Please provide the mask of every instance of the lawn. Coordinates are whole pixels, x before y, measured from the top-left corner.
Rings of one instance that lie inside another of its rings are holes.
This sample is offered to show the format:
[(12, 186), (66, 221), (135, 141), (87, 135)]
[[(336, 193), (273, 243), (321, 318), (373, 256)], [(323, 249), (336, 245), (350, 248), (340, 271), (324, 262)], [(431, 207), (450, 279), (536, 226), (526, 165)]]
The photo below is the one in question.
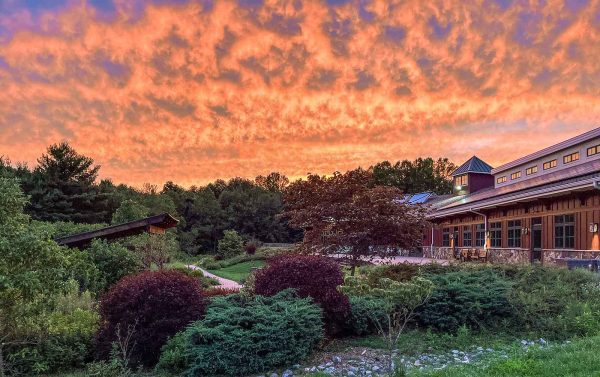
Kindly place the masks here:
[(226, 267), (218, 269), (212, 270), (208, 270), (213, 274), (226, 279), (233, 280), (239, 283), (243, 283), (252, 271), (253, 268), (259, 268), (264, 266), (265, 262), (262, 260), (251, 260)]
[(549, 377), (587, 377), (600, 376), (600, 364), (598, 360), (598, 353), (600, 349), (600, 337), (592, 337), (573, 341), (573, 342), (541, 349), (517, 350), (508, 358), (493, 359), (474, 364), (457, 366), (438, 371), (427, 372), (413, 371), (407, 375), (414, 377)]

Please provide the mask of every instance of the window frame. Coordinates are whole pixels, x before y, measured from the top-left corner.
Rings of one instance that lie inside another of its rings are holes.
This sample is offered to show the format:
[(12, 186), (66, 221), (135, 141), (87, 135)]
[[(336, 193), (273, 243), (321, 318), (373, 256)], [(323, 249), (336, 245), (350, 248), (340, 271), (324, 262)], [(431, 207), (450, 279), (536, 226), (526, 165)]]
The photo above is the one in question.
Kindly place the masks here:
[(581, 152), (577, 151), (570, 154), (563, 156), (563, 164), (570, 164), (570, 163), (578, 161), (580, 158), (580, 153)]
[(560, 215), (554, 215), (554, 248), (560, 250), (571, 250), (575, 249), (576, 233), (576, 219), (575, 214), (564, 214)]
[(549, 170), (554, 168), (557, 167), (557, 159), (554, 159), (543, 163), (543, 170)]
[(442, 247), (450, 247), (450, 227), (448, 227), (442, 229)]
[[(599, 154), (600, 154), (600, 144), (592, 146), (588, 148), (587, 149), (587, 157), (593, 156)], [(589, 152), (593, 150), (595, 152), (591, 153)]]
[(490, 247), (493, 248), (502, 248), (502, 223), (503, 222), (499, 221), (497, 222), (493, 222), (489, 224), (490, 237)]
[(506, 183), (507, 181), (507, 176), (501, 176), (496, 179), (496, 183), (499, 184)]
[(528, 176), (534, 174), (536, 174), (538, 171), (538, 166), (536, 165), (534, 166), (532, 166), (526, 169), (526, 175)]
[(469, 183), (468, 174), (465, 174), (455, 177), (455, 186), (457, 186), (464, 187), (469, 185)]
[(463, 226), (462, 233), (462, 247), (472, 247), (473, 242), (472, 235), (472, 227), (469, 225), (465, 225), (467, 226)]
[(511, 174), (511, 180), (515, 180), (521, 178), (522, 174), (521, 175), (521, 171), (517, 171), (519, 172), (515, 172)]
[(507, 223), (507, 239), (508, 247), (515, 248), (522, 248), (522, 220), (518, 220), (509, 220)]
[(485, 229), (485, 223), (475, 224), (475, 247), (485, 247), (486, 240)]

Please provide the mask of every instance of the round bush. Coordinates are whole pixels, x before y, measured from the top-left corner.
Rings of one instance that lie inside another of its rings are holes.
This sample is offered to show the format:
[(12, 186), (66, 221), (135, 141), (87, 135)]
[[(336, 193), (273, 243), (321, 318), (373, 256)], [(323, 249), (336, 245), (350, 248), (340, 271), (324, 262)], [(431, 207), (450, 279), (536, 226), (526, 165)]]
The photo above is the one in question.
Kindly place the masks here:
[(429, 300), (417, 313), (422, 324), (432, 327), (436, 330), (454, 332), (464, 325), (472, 329), (491, 328), (501, 327), (503, 320), (509, 320), (514, 318), (514, 310), (510, 304), (508, 299), (512, 286), (511, 282), (490, 269), (463, 271), (427, 276), (437, 286)]
[(346, 327), (349, 333), (356, 336), (363, 336), (371, 334), (377, 334), (379, 331), (377, 324), (378, 322), (380, 326), (387, 323), (386, 314), (385, 310), (383, 309), (384, 305), (380, 299), (371, 297), (350, 297), (350, 302), (351, 312), (347, 319)]
[(349, 299), (336, 288), (344, 283), (344, 276), (338, 263), (330, 258), (310, 255), (288, 254), (269, 259), (267, 267), (257, 271), (255, 275), (255, 294), (270, 296), (289, 288), (295, 289), (300, 297), (310, 297), (323, 308), (326, 331), (331, 335), (338, 334), (345, 322), (350, 311)]
[(98, 333), (97, 338), (99, 356), (105, 357), (109, 355), (112, 342), (118, 341), (119, 337), (126, 337), (129, 332), (131, 336), (130, 346), (132, 345), (131, 361), (134, 365), (140, 363), (147, 366), (155, 364), (159, 357), (160, 349), (169, 337), (174, 335), (190, 323), (201, 318), (205, 308), (205, 302), (200, 285), (198, 280), (176, 271), (160, 271), (158, 272), (144, 272), (137, 275), (128, 276), (119, 281), (102, 299), (100, 303), (101, 327)]
[(297, 363), (309, 356), (322, 337), (321, 309), (309, 299), (298, 299), (292, 291), (288, 290), (271, 297), (258, 296), (246, 299), (238, 295), (215, 298), (208, 308), (205, 318), (191, 325), (183, 332), (171, 338), (164, 348), (157, 368), (162, 371), (191, 376), (214, 376), (218, 375), (237, 376), (246, 376)]

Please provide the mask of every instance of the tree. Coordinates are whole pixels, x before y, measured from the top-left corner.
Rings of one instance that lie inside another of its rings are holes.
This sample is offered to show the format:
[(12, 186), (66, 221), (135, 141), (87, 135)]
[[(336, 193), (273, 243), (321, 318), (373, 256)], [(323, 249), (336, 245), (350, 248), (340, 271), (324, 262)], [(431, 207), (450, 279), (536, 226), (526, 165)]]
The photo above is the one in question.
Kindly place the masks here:
[(31, 203), (28, 209), (34, 219), (49, 221), (66, 221), (90, 223), (108, 222), (114, 210), (114, 204), (108, 192), (102, 190), (95, 182), (100, 166), (94, 165), (92, 159), (78, 153), (67, 143), (63, 143), (51, 145), (38, 161), (38, 166), (33, 173), (36, 180), (28, 193), (31, 197)]
[(373, 174), (373, 181), (374, 185), (380, 185), (396, 187), (408, 194), (412, 194), (422, 192), (433, 192), (439, 194), (446, 194), (452, 192), (452, 179), (451, 174), (457, 167), (446, 158), (440, 158), (436, 161), (431, 158), (419, 158), (413, 161), (406, 160), (397, 162), (393, 165), (388, 161), (384, 161), (371, 167)]
[(146, 233), (135, 237), (131, 239), (131, 243), (140, 263), (145, 270), (150, 270), (154, 264), (158, 269), (162, 270), (165, 264), (169, 262), (173, 256), (177, 251), (177, 243), (175, 237), (170, 231), (164, 234), (152, 234)]
[(116, 210), (112, 217), (111, 224), (120, 224), (136, 220), (147, 217), (149, 212), (148, 208), (132, 200), (128, 199), (121, 203), (120, 207)]
[(360, 169), (342, 173), (336, 172), (330, 177), (323, 177), (316, 175), (309, 175), (306, 180), (299, 180), (290, 185), (286, 191), (285, 200), (287, 207), (285, 215), (290, 217), (290, 225), (304, 229), (303, 248), (305, 252), (313, 253), (334, 254), (347, 259), (354, 269), (361, 258), (387, 257), (399, 250), (411, 250), (421, 245), (422, 235), (426, 225), (425, 208), (419, 205), (412, 205), (402, 201), (402, 192), (396, 188), (379, 186), (370, 187), (373, 173)]
[(26, 204), (26, 199), (19, 186), (19, 182), (13, 178), (0, 178), (0, 256), (0, 328), (0, 376), (5, 376), (4, 348), (11, 345), (35, 343), (41, 333), (47, 330), (48, 313), (52, 310), (56, 299), (67, 287), (67, 282), (71, 275), (70, 271), (72, 258), (69, 257), (70, 251), (57, 245), (54, 241), (50, 240), (45, 230), (31, 225), (28, 216), (22, 212)]
[(244, 252), (243, 244), (243, 240), (238, 234), (235, 230), (226, 230), (222, 239), (218, 243), (218, 255), (224, 258), (228, 258), (233, 257), (240, 254)]
[[(416, 309), (428, 301), (433, 291), (434, 285), (431, 281), (420, 277), (415, 277), (407, 282), (398, 282), (384, 277), (373, 283), (363, 277), (346, 277), (344, 285), (340, 286), (340, 291), (348, 295), (362, 297), (370, 297), (377, 300), (370, 301), (374, 304), (368, 311), (370, 319), (375, 323), (379, 333), (387, 344), (389, 354), (388, 363), (388, 372), (392, 373), (394, 369), (393, 358), (393, 352), (397, 347), (399, 339), (407, 325), (414, 317)], [(383, 319), (379, 315), (382, 311), (386, 314)]]
[(269, 191), (279, 193), (283, 192), (285, 188), (289, 185), (289, 180), (286, 176), (281, 174), (277, 172), (273, 172), (266, 176), (259, 175), (255, 179), (255, 181), (258, 186), (263, 188)]

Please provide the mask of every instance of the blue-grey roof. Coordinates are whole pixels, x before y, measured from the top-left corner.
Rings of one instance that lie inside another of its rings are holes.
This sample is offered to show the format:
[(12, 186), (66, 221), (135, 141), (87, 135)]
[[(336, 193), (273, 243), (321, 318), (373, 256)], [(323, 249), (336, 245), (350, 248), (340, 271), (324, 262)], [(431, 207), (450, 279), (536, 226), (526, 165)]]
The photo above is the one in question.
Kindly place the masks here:
[(452, 176), (455, 176), (468, 173), (479, 173), (490, 174), (493, 168), (488, 164), (476, 156), (474, 156), (466, 162), (453, 172)]

